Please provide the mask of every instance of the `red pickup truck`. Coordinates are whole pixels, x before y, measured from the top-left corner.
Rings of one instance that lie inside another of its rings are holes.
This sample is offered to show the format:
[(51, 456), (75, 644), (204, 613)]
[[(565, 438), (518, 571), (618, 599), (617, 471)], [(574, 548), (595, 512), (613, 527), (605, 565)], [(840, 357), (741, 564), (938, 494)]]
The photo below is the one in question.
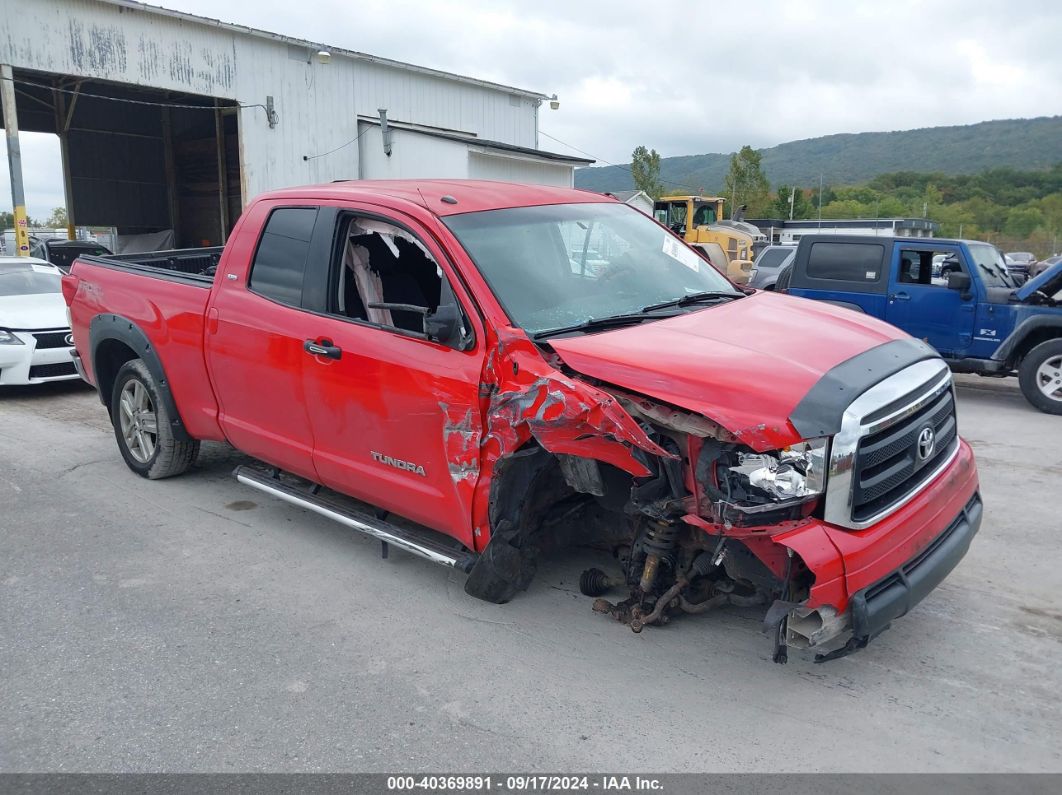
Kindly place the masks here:
[(541, 549), (556, 542), (607, 542), (616, 553), (615, 571), (587, 570), (580, 586), (591, 597), (622, 589), (619, 601), (597, 600), (593, 606), (636, 629), (728, 603), (764, 605), (774, 660), (785, 662), (788, 647), (813, 649), (821, 661), (859, 650), (936, 586), (962, 558), (980, 525), (982, 509), (972, 451), (957, 433), (953, 387), (947, 366), (930, 347), (881, 322), (821, 303), (737, 288), (665, 227), (611, 198), (575, 190), (484, 182), (341, 182), (269, 193), (250, 203), (225, 247), (123, 257), (82, 256), (64, 279), (80, 371), (110, 412), (120, 453), (133, 471), (151, 479), (181, 474), (194, 462), (200, 440), (223, 440), (264, 464), (236, 469), (238, 481), (377, 537), (385, 543), (467, 572), (466, 592), (501, 604), (529, 585)]

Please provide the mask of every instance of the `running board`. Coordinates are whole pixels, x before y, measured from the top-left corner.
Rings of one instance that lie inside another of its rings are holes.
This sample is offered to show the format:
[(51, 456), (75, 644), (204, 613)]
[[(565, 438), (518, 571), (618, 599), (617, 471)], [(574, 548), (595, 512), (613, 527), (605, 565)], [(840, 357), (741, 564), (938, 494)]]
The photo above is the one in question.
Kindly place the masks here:
[(292, 504), (309, 510), (381, 541), (387, 546), (393, 546), (430, 561), (457, 569), (466, 573), (471, 570), (478, 556), (466, 550), (451, 547), (426, 535), (405, 529), (342, 504), (325, 496), (295, 487), (263, 471), (242, 465), (233, 472), (237, 481)]

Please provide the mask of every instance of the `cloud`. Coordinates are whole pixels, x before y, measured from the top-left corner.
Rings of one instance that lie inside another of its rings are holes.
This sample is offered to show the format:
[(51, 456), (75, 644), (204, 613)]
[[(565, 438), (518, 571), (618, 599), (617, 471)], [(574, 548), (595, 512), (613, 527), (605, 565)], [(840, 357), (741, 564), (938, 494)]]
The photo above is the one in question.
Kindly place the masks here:
[[(44, 221), (55, 207), (65, 207), (59, 139), (55, 135), (21, 132), (19, 138), (27, 212), (31, 218)], [(0, 206), (0, 210), (10, 211), (12, 199), (7, 157), (6, 137), (0, 135)]]
[[(419, 0), (321, 0), (301, 5), (279, 0), (219, 4), (214, 0), (164, 0), (169, 7), (340, 47), (559, 95), (560, 110), (541, 109), (540, 130), (607, 162), (627, 162), (634, 146), (647, 145), (667, 156), (733, 151), (745, 144), (761, 147), (832, 133), (906, 129), (1062, 113), (1062, 51), (1055, 41), (1062, 24), (1062, 5), (1052, 0), (1014, 0), (1005, 4), (975, 0), (895, 0), (887, 4), (829, 0), (694, 3), (687, 2), (470, 0), (458, 3), (426, 3)], [(47, 181), (38, 184), (26, 179), (39, 211), (62, 194), (57, 178)], [(571, 151), (546, 137), (542, 148)]]

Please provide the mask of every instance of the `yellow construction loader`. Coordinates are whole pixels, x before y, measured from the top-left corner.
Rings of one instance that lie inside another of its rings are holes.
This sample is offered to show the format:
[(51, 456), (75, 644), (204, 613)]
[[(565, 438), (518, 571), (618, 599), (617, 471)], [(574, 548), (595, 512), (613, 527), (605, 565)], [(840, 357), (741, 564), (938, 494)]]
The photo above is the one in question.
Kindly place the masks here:
[[(755, 254), (755, 246), (766, 243), (766, 237), (751, 225), (738, 220), (724, 220), (723, 214), (725, 199), (721, 197), (682, 195), (662, 197), (654, 203), (654, 217), (686, 240), (691, 245), (704, 251), (714, 266), (737, 284), (747, 283)], [(720, 253), (726, 260), (720, 263)]]

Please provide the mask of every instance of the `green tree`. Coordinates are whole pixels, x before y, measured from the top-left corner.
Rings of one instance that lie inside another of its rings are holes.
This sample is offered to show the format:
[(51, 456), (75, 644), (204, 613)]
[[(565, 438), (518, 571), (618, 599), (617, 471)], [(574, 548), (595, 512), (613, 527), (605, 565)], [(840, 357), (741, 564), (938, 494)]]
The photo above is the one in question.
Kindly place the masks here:
[[(793, 219), (800, 219), (806, 217), (808, 210), (808, 202), (803, 190), (799, 188), (783, 185), (778, 188), (776, 196), (770, 210), (776, 218), (789, 219), (791, 208)], [(792, 196), (792, 209), (789, 201)]]
[(747, 204), (747, 214), (752, 217), (762, 217), (769, 205), (769, 184), (761, 165), (762, 155), (750, 146), (746, 145), (731, 157), (730, 170), (725, 179), (725, 195), (732, 200), (731, 213), (732, 218), (737, 208)]
[(1045, 220), (1045, 228), (1054, 236), (1062, 236), (1062, 193), (1053, 193), (1040, 200), (1039, 204), (1039, 208), (1043, 215)]
[(869, 218), (875, 215), (874, 207), (852, 199), (838, 199), (822, 206), (822, 218), (839, 219), (848, 219)]
[(55, 207), (52, 211), (45, 223), (46, 226), (58, 228), (61, 227), (66, 227), (68, 223), (68, 216), (66, 208), (62, 207)]
[(635, 186), (639, 190), (643, 191), (653, 199), (658, 199), (663, 193), (663, 186), (660, 180), (661, 156), (654, 150), (648, 150), (643, 146), (637, 146), (632, 153), (631, 172)]
[[(808, 217), (813, 217), (817, 215), (819, 204), (819, 188), (816, 186), (810, 190), (809, 202)], [(824, 207), (839, 198), (836, 192), (830, 185), (825, 185), (822, 190), (822, 206)]]
[(1017, 207), (1012, 209), (1007, 213), (1004, 231), (1007, 236), (1015, 238), (1028, 238), (1034, 230), (1043, 225), (1044, 221), (1043, 213), (1037, 207)]
[(12, 212), (8, 211), (0, 211), (0, 231), (15, 227), (14, 226), (14, 217)]

